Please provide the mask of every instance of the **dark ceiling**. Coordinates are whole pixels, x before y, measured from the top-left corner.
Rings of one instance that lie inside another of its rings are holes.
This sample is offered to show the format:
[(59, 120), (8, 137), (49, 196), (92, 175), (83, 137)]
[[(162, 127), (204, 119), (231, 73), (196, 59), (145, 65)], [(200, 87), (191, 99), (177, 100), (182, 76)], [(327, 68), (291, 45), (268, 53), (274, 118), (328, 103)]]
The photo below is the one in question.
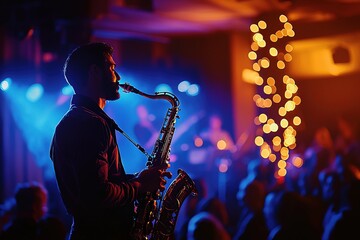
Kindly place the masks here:
[(151, 5), (143, 3), (150, 1), (129, 0), (127, 1), (109, 1), (108, 10), (102, 14), (99, 14), (92, 22), (94, 31), (106, 34), (113, 37), (166, 37), (170, 36), (208, 33), (218, 31), (247, 31), (250, 24), (273, 13), (285, 13), (291, 22), (298, 27), (301, 32), (303, 28), (305, 34), (309, 29), (318, 27), (326, 34), (339, 31), (349, 31), (360, 28), (360, 0), (295, 0), (291, 1), (283, 0), (183, 0), (179, 1), (159, 0), (153, 0)]
[(297, 36), (305, 38), (360, 30), (360, 0), (232, 0), (183, 0), (179, 1), (171, 0), (106, 0), (102, 1), (70, 0), (55, 1), (39, 0), (3, 0), (0, 4), (1, 13), (0, 20), (6, 31), (20, 38), (25, 37), (29, 28), (37, 28), (42, 36), (46, 36), (47, 41), (53, 39), (62, 38), (77, 43), (87, 38), (92, 34), (99, 37), (121, 39), (125, 38), (148, 39), (156, 41), (163, 41), (174, 36), (182, 36), (198, 34), (205, 34), (222, 31), (248, 31), (249, 25), (273, 13), (285, 13), (288, 17), (290, 22), (296, 27)]

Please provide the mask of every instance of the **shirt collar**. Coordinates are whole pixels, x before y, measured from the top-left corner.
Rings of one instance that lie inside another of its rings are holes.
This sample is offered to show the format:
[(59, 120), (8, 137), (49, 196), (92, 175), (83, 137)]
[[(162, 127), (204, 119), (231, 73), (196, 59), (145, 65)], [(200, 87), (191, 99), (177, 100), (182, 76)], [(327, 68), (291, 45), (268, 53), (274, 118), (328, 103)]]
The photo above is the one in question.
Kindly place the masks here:
[(104, 118), (108, 123), (108, 124), (112, 125), (115, 129), (119, 129), (118, 125), (116, 124), (114, 120), (107, 115), (94, 101), (87, 97), (83, 95), (78, 94), (74, 94), (71, 100), (71, 107), (76, 106), (81, 106), (86, 108), (94, 112)]

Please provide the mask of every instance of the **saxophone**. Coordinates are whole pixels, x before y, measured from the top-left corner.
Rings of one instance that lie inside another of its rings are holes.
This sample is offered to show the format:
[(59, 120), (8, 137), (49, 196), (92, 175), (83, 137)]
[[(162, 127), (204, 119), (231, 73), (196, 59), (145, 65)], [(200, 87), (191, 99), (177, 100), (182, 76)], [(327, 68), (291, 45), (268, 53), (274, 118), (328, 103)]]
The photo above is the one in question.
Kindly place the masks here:
[[(178, 169), (176, 178), (171, 183), (166, 191), (164, 197), (162, 192), (158, 191), (153, 193), (149, 192), (144, 196), (138, 199), (135, 204), (135, 212), (133, 228), (131, 232), (132, 238), (136, 240), (165, 240), (173, 238), (175, 226), (180, 208), (185, 199), (191, 194), (196, 196), (197, 192), (194, 182), (184, 170)], [(143, 148), (137, 144), (137, 146), (148, 158), (146, 165), (149, 168), (162, 165), (169, 160), (170, 149), (171, 143), (175, 128), (175, 123), (178, 116), (180, 102), (174, 94), (167, 92), (157, 92), (153, 95), (147, 94), (140, 91), (134, 87), (128, 84), (120, 84), (119, 86), (123, 88), (125, 92), (132, 92), (151, 99), (163, 99), (169, 101), (172, 106), (167, 112), (162, 126), (151, 155), (147, 154)]]

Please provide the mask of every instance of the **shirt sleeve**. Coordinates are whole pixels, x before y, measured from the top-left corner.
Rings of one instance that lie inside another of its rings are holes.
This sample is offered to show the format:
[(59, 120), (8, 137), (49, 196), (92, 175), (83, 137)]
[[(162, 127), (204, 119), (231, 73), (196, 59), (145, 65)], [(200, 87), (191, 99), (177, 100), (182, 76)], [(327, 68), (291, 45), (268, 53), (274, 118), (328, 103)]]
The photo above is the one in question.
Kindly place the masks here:
[(117, 171), (114, 165), (120, 159), (115, 159), (118, 154), (116, 142), (111, 133), (111, 129), (102, 118), (94, 116), (90, 117), (77, 116), (75, 119), (66, 119), (58, 126), (53, 139), (51, 149), (51, 156), (54, 162), (58, 182), (65, 204), (70, 212), (79, 211), (99, 211), (122, 207), (131, 204), (136, 198), (138, 194), (138, 185), (135, 180), (130, 180), (123, 171)]

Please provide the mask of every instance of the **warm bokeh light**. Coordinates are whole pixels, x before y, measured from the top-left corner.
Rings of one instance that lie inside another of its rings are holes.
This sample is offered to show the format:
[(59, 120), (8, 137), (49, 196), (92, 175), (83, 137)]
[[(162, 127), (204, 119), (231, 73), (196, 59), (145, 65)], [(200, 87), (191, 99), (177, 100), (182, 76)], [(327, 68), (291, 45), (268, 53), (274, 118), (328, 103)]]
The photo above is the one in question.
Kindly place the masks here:
[(264, 140), (261, 136), (257, 136), (255, 139), (255, 144), (258, 146), (262, 146), (264, 142)]
[(285, 68), (285, 64), (284, 61), (281, 60), (277, 62), (277, 67), (280, 69), (284, 69)]
[(260, 76), (259, 76), (255, 78), (255, 84), (261, 86), (262, 85), (264, 81), (262, 77)]
[(224, 173), (226, 173), (228, 171), (230, 163), (232, 163), (229, 160), (224, 158), (225, 159), (220, 159), (220, 161), (218, 167), (219, 172)]
[(293, 123), (295, 126), (299, 126), (301, 123), (301, 118), (297, 116), (296, 115), (293, 119)]
[(286, 109), (284, 107), (280, 107), (278, 111), (279, 115), (281, 116), (285, 116), (286, 114)]
[(258, 46), (257, 42), (253, 42), (251, 45), (251, 49), (254, 51), (260, 50), (259, 49), (259, 44)]
[(285, 49), (286, 51), (290, 53), (291, 52), (293, 51), (293, 46), (289, 44), (286, 44)]
[(202, 138), (198, 137), (197, 136), (194, 140), (194, 145), (197, 147), (202, 147), (203, 146), (203, 142)]
[(264, 58), (260, 60), (260, 66), (263, 68), (269, 68), (270, 64), (270, 61), (266, 58)]
[(227, 146), (227, 144), (225, 140), (219, 140), (217, 143), (217, 148), (220, 150), (225, 150)]
[(259, 125), (262, 123), (259, 121), (259, 117), (255, 117), (254, 119), (254, 123), (255, 125)]
[(280, 177), (284, 177), (287, 173), (287, 170), (284, 168), (278, 170), (278, 174)]
[(260, 122), (263, 123), (267, 122), (268, 117), (267, 116), (267, 115), (263, 113), (258, 116), (260, 117), (258, 117)]
[(298, 96), (294, 96), (293, 100), (296, 105), (299, 105), (301, 102), (301, 98)]
[[(287, 161), (290, 156), (290, 151), (296, 147), (296, 131), (293, 127), (301, 125), (301, 118), (295, 114), (297, 107), (301, 102), (301, 98), (297, 96), (298, 88), (293, 78), (285, 73), (288, 63), (293, 61), (293, 53), (294, 48), (291, 44), (287, 42), (287, 39), (295, 36), (294, 27), (288, 20), (287, 15), (279, 15), (278, 23), (272, 21), (270, 26), (266, 20), (261, 20), (256, 24), (251, 24), (250, 30), (253, 34), (251, 48), (248, 57), (253, 62), (252, 69), (258, 73), (258, 76), (254, 76), (254, 82), (258, 87), (253, 99), (259, 111), (258, 115), (254, 120), (255, 125), (259, 126), (256, 132), (255, 145), (260, 147), (260, 155), (272, 162), (276, 162), (279, 170), (273, 175), (278, 178), (284, 177), (287, 173)], [(297, 166), (301, 165), (297, 159)]]
[(269, 96), (272, 92), (272, 90), (271, 86), (267, 85), (265, 85), (263, 89), (264, 93), (268, 94)]
[(276, 34), (271, 34), (270, 39), (272, 42), (277, 42), (278, 40), (278, 36), (277, 38)]
[(278, 103), (281, 101), (281, 96), (279, 94), (275, 94), (273, 97), (273, 102)]
[(273, 154), (270, 154), (268, 158), (271, 162), (275, 162), (277, 158), (276, 159), (276, 155), (272, 153)]
[(258, 25), (260, 29), (266, 29), (267, 25), (265, 21), (262, 20), (258, 22)]
[(271, 152), (269, 149), (262, 149), (260, 153), (263, 158), (268, 158)]
[(281, 168), (285, 168), (286, 166), (286, 162), (283, 160), (279, 160), (278, 163), (278, 167)]
[(274, 86), (275, 84), (275, 79), (272, 77), (268, 77), (267, 80), (267, 84), (271, 86)]
[(275, 136), (272, 141), (272, 142), (274, 146), (280, 146), (281, 142), (281, 138), (279, 136)]
[(289, 20), (288, 19), (285, 15), (281, 15), (280, 14), (279, 19), (281, 23), (285, 23)]
[(278, 52), (276, 48), (275, 47), (271, 47), (269, 50), (269, 54), (274, 57), (278, 55)]
[(256, 60), (257, 59), (257, 55), (256, 52), (252, 51), (250, 53), (249, 51), (248, 58), (251, 60)]
[(220, 164), (218, 168), (219, 172), (224, 173), (228, 171), (228, 166), (224, 164)]
[(259, 30), (259, 29), (258, 25), (254, 24), (251, 24), (250, 27), (250, 31), (254, 33), (258, 32)]
[(258, 63), (254, 63), (253, 66), (253, 70), (256, 71), (260, 71), (260, 65)]
[(302, 167), (303, 163), (303, 159), (299, 157), (295, 157), (292, 159), (292, 163), (295, 167), (299, 168)]
[(281, 127), (283, 128), (287, 128), (289, 124), (288, 120), (284, 118), (285, 119), (281, 119), (280, 124)]

